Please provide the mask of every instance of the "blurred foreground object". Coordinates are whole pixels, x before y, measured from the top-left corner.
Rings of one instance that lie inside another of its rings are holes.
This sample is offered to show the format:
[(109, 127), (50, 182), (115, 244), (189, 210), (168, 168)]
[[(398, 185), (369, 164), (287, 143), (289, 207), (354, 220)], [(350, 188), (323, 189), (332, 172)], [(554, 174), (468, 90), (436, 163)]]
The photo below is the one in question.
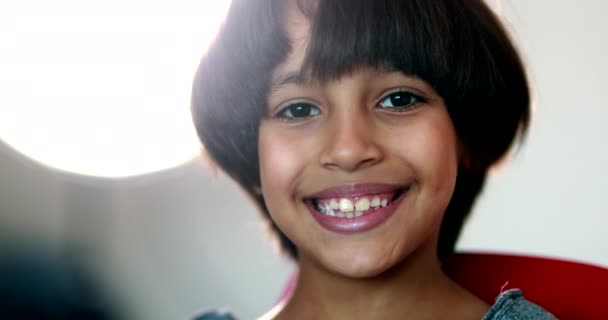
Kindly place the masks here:
[(116, 319), (108, 304), (94, 285), (94, 281), (85, 270), (75, 263), (66, 255), (38, 249), (14, 247), (9, 249), (0, 250), (0, 319), (68, 319), (101, 320)]

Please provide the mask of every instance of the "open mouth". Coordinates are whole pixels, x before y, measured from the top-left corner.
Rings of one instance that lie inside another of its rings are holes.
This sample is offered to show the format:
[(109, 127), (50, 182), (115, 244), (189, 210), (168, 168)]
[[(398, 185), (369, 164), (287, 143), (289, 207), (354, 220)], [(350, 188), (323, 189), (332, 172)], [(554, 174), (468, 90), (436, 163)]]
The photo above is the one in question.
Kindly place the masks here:
[(359, 217), (390, 205), (406, 194), (409, 188), (403, 188), (390, 192), (365, 195), (353, 197), (336, 197), (320, 199), (321, 198), (312, 198), (305, 201), (310, 201), (310, 202), (315, 210), (321, 214), (328, 216), (343, 218), (354, 218)]

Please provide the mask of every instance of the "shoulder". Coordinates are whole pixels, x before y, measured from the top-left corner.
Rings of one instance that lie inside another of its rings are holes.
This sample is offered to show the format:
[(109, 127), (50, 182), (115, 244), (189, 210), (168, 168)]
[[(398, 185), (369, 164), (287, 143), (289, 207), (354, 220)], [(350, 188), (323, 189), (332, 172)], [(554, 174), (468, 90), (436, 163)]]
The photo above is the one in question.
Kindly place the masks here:
[(513, 289), (504, 292), (497, 298), (496, 302), (482, 320), (558, 320), (553, 315), (539, 306), (525, 299), (521, 291), (517, 289)]
[(192, 320), (236, 320), (238, 319), (231, 314), (232, 313), (225, 312), (213, 311), (209, 311), (197, 316)]

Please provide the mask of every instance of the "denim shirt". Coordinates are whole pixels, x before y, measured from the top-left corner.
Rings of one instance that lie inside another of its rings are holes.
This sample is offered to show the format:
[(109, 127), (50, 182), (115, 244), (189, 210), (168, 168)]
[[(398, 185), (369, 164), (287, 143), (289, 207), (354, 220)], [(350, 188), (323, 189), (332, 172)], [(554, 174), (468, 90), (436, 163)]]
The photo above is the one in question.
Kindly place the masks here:
[(526, 300), (520, 290), (516, 289), (512, 289), (504, 292), (497, 298), (495, 303), (481, 320), (556, 320), (557, 318), (547, 311), (535, 304)]
[[(481, 320), (558, 320), (552, 314), (535, 304), (526, 300), (519, 289), (511, 289), (500, 294), (495, 303)], [(234, 316), (229, 313), (213, 312), (207, 312), (193, 320), (237, 320)]]

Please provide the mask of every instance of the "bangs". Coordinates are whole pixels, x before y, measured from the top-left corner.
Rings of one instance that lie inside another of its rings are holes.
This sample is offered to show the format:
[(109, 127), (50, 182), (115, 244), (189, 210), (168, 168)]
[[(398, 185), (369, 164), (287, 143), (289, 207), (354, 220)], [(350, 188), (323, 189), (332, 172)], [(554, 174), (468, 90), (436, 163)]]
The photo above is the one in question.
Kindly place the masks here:
[(315, 8), (311, 6), (312, 1), (299, 2), (303, 13), (311, 19), (311, 38), (301, 71), (322, 82), (338, 78), (357, 69), (365, 67), (400, 71), (405, 74), (418, 76), (435, 87), (446, 80), (452, 43), (450, 31), (449, 19), (445, 18), (446, 10), (442, 1), (385, 1), (352, 0), (348, 1), (314, 1)]

